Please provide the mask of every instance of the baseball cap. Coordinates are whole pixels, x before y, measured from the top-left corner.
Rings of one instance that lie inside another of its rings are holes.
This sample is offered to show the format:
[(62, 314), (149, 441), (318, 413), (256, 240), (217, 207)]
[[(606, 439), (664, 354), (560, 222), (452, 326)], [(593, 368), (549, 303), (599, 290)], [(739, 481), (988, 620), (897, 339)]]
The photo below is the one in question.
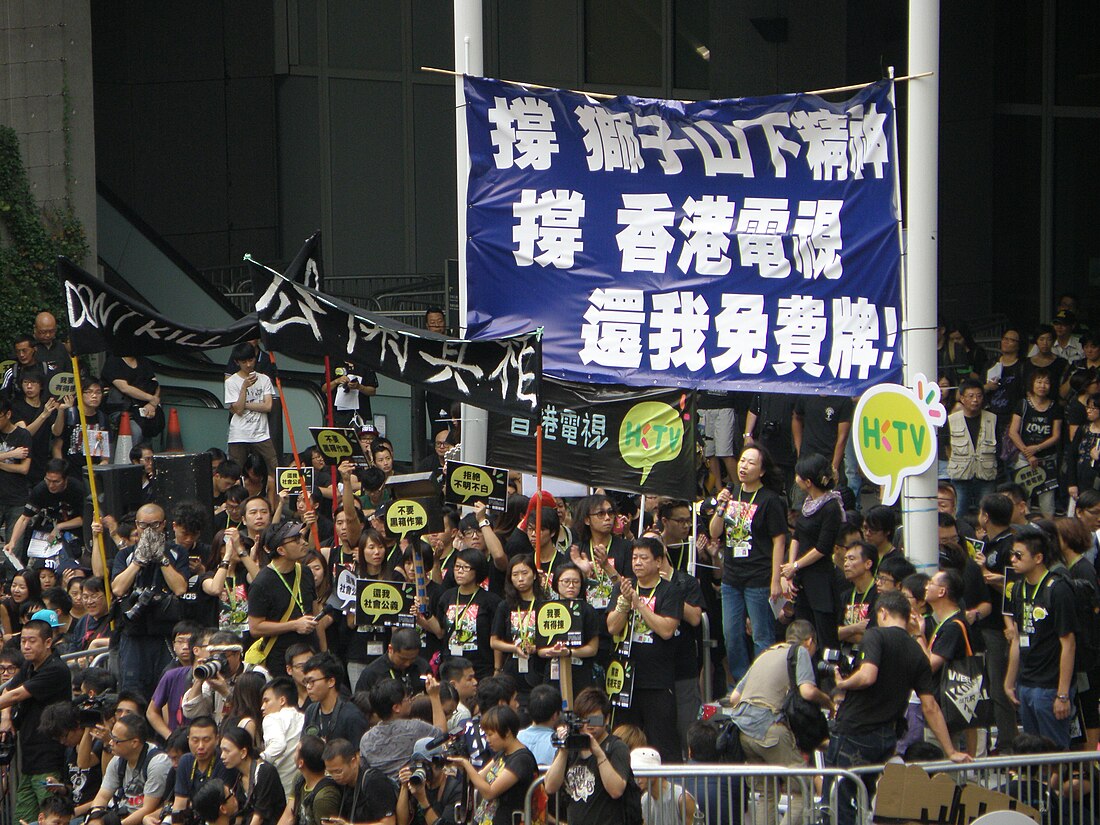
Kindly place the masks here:
[(47, 609), (42, 609), (35, 612), (31, 617), (32, 621), (44, 621), (54, 628), (60, 628), (61, 624), (55, 611)]
[(1072, 324), (1076, 323), (1076, 315), (1071, 311), (1063, 309), (1056, 313), (1053, 319), (1053, 323), (1067, 324)]
[(279, 524), (266, 528), (263, 538), (263, 545), (268, 551), (272, 556), (277, 549), (292, 539), (298, 537), (305, 527), (301, 522), (293, 521), (284, 521)]
[(370, 422), (363, 422), (359, 428), (359, 434), (377, 434), (378, 432), (377, 426)]
[(431, 744), (437, 740), (430, 737), (424, 737), (417, 740), (414, 745), (411, 758), (414, 760), (439, 761), (445, 760), (446, 756), (444, 752), (444, 743), (439, 743), (433, 748)]
[(658, 768), (662, 763), (660, 755), (655, 749), (648, 747), (642, 747), (631, 750), (630, 757), (631, 769)]

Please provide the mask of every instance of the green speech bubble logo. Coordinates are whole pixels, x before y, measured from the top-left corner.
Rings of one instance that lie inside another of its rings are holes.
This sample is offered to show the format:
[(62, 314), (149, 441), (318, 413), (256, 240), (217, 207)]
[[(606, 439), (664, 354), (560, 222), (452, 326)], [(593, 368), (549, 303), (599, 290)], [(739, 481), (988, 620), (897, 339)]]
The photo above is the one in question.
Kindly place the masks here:
[(609, 666), (606, 673), (605, 688), (607, 694), (613, 695), (621, 692), (625, 684), (626, 675), (622, 663), (614, 660)]
[(51, 395), (58, 398), (75, 394), (75, 375), (71, 372), (58, 372), (49, 379), (48, 386), (48, 390)]
[(403, 536), (410, 532), (421, 532), (426, 528), (428, 517), (424, 507), (416, 500), (403, 499), (391, 503), (386, 510), (386, 521), (389, 531), (394, 534)]
[(283, 470), (280, 474), (278, 479), (279, 489), (293, 490), (301, 486), (300, 476), (296, 468), (289, 468)]
[(684, 437), (684, 425), (679, 413), (674, 407), (662, 402), (647, 401), (636, 404), (624, 416), (619, 433), (619, 447), (623, 460), (629, 465), (642, 471), (640, 484), (644, 484), (653, 466), (660, 462), (673, 460), (681, 453)]
[(473, 497), (487, 498), (493, 490), (493, 482), (489, 474), (480, 467), (463, 465), (456, 468), (451, 476), (450, 483), (452, 490), (466, 501)]
[(906, 477), (921, 474), (935, 462), (937, 454), (937, 428), (946, 422), (946, 413), (940, 401), (939, 385), (918, 374), (913, 389), (891, 383), (874, 387), (862, 396), (855, 410), (853, 425), (857, 460), (866, 477), (873, 482), (883, 485), (882, 503), (888, 505), (895, 503), (900, 493), (902, 480)]
[(403, 602), (402, 594), (395, 586), (379, 582), (369, 584), (364, 588), (360, 597), (359, 607), (361, 614), (369, 618), (372, 624), (379, 624), (382, 617), (401, 613)]
[(335, 460), (344, 457), (349, 457), (354, 453), (349, 441), (342, 433), (331, 430), (323, 430), (318, 433), (317, 440), (317, 446), (325, 456)]
[(540, 607), (537, 616), (537, 625), (539, 634), (546, 638), (548, 642), (555, 637), (566, 634), (571, 624), (566, 606), (560, 603), (548, 602)]

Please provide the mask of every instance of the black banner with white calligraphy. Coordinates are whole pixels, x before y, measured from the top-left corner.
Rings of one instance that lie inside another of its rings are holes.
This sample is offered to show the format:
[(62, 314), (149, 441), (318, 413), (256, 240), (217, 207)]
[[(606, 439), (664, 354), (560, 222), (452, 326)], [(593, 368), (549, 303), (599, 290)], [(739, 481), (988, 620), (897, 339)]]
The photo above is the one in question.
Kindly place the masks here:
[(302, 247), (284, 274), (288, 278), (318, 291), (324, 291), (324, 277), (321, 238), (321, 233), (319, 229), (306, 240)]
[[(695, 393), (676, 390), (641, 390), (576, 384), (544, 378), (542, 386), (543, 474), (594, 486), (604, 486), (619, 490), (692, 498), (695, 491)], [(490, 414), (488, 460), (492, 465), (535, 472), (536, 419)]]
[(230, 346), (259, 337), (259, 329), (255, 315), (248, 315), (226, 328), (207, 328), (185, 325), (171, 320), (101, 281), (66, 258), (58, 257), (57, 269), (67, 307), (72, 353), (78, 355), (108, 351), (118, 355), (133, 356), (147, 356), (193, 352)]
[(452, 339), (401, 324), (389, 318), (370, 314), (295, 282), (249, 259), (254, 295), (265, 344), (270, 350), (310, 357), (345, 356), (354, 363), (387, 376), (475, 406), (507, 414), (532, 415), (537, 410), (541, 371), (541, 345), (538, 332), (476, 341)]

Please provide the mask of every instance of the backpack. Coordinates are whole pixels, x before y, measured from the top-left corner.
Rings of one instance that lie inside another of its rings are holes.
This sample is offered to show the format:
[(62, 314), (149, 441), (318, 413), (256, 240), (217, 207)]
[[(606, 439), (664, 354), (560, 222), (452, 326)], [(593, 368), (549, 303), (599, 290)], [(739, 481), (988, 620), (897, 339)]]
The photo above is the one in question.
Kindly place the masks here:
[(1075, 621), (1075, 657), (1074, 670), (1078, 673), (1092, 670), (1100, 661), (1100, 592), (1094, 582), (1073, 576), (1069, 569), (1057, 571), (1072, 590)]
[(796, 678), (796, 663), (799, 645), (791, 644), (786, 655), (788, 676), (789, 690), (782, 706), (782, 712), (800, 750), (811, 754), (820, 747), (829, 736), (828, 721), (818, 706), (802, 697)]

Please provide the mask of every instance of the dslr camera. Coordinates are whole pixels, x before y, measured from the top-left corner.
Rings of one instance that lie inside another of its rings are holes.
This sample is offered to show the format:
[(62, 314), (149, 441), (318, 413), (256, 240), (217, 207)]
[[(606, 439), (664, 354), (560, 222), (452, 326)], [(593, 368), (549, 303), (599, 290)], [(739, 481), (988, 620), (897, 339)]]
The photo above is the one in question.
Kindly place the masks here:
[(556, 748), (571, 751), (578, 751), (590, 746), (590, 737), (583, 731), (585, 720), (572, 711), (567, 710), (562, 712), (560, 725), (566, 728), (565, 736), (559, 736), (557, 729), (551, 736), (551, 743)]
[(114, 714), (118, 699), (117, 694), (106, 693), (95, 696), (82, 695), (73, 701), (78, 714), (78, 721), (81, 726), (92, 727), (103, 723)]
[(213, 655), (194, 669), (194, 676), (199, 679), (210, 679), (228, 671), (229, 666), (226, 654), (230, 652), (242, 653), (242, 647), (238, 645), (218, 645), (207, 648)]
[(410, 772), (409, 785), (421, 785), (425, 783), (431, 775), (432, 769), (430, 761), (421, 759), (417, 759), (409, 763)]
[(821, 660), (817, 665), (818, 675), (832, 676), (834, 667), (841, 677), (847, 677), (855, 670), (856, 662), (855, 658), (844, 654), (840, 649), (824, 648), (822, 652)]
[(128, 598), (129, 606), (124, 612), (125, 618), (132, 622), (137, 620), (155, 600), (160, 592), (155, 588), (147, 587), (135, 589)]

